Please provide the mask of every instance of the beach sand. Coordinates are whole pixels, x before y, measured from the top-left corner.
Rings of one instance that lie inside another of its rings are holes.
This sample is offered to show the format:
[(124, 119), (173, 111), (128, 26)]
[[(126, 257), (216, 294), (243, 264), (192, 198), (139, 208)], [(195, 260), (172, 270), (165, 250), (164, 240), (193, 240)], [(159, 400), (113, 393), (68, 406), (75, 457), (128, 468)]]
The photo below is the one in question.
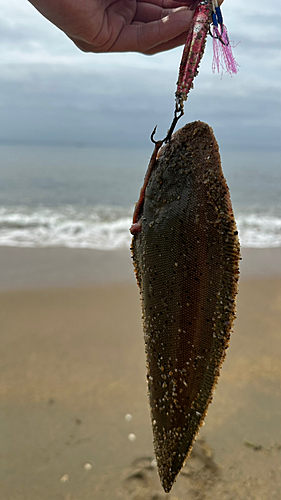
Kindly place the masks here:
[(191, 456), (169, 495), (164, 495), (155, 469), (146, 386), (145, 360), (139, 294), (134, 278), (129, 252), (101, 252), (88, 250), (0, 248), (0, 321), (1, 329), (0, 352), (0, 500), (184, 500), (281, 500), (281, 249), (243, 250), (237, 319), (227, 355), (209, 412)]

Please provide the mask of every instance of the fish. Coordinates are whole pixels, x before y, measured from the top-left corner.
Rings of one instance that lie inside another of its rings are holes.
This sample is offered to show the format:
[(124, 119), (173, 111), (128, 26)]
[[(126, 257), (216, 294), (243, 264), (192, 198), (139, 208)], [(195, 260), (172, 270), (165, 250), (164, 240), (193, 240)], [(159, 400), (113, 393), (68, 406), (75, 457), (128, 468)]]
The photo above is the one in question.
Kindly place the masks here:
[(131, 249), (136, 278), (140, 290), (146, 357), (148, 390), (153, 434), (154, 448), (160, 480), (165, 491), (170, 491), (193, 446), (195, 439), (207, 413), (226, 353), (236, 313), (236, 297), (238, 288), (240, 249), (238, 234), (231, 203), (229, 191), (222, 169), (218, 143), (210, 126), (200, 120), (186, 125), (175, 133), (166, 145), (161, 140), (156, 145), (134, 215), (131, 231), (133, 235)]

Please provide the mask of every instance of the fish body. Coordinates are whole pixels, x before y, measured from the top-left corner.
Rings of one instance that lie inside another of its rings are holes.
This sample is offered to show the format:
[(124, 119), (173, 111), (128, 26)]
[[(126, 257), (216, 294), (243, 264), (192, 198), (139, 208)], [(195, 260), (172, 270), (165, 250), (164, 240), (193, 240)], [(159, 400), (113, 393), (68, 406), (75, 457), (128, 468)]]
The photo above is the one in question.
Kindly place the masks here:
[(169, 492), (189, 453), (206, 414), (228, 345), (236, 310), (235, 301), (239, 272), (239, 262), (240, 252), (238, 236), (227, 185), (222, 171), (218, 145), (212, 130), (207, 124), (198, 121), (186, 125), (174, 134), (171, 141), (160, 149), (149, 176), (137, 222), (139, 230), (134, 233), (132, 243), (132, 256), (141, 296), (144, 336), (147, 361), (147, 378), (155, 451), (160, 479), (165, 491)]

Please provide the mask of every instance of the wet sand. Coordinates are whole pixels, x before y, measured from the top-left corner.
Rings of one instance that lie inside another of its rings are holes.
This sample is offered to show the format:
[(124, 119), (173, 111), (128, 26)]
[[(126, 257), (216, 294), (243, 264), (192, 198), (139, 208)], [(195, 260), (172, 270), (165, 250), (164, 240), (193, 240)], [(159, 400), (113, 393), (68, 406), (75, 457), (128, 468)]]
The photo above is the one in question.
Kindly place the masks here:
[[(150, 500), (216, 499), (221, 500), (279, 500), (281, 495), (281, 249), (243, 251), (242, 272), (235, 329), (212, 404), (194, 451), (170, 495), (165, 495), (161, 489), (154, 464), (145, 376), (145, 360), (138, 291), (134, 281), (129, 252), (98, 252), (87, 250), (47, 249), (14, 249), (0, 248), (0, 321), (1, 327), (0, 356), (0, 482), (1, 500), (113, 500), (117, 499)], [(127, 438), (132, 433), (136, 440)]]

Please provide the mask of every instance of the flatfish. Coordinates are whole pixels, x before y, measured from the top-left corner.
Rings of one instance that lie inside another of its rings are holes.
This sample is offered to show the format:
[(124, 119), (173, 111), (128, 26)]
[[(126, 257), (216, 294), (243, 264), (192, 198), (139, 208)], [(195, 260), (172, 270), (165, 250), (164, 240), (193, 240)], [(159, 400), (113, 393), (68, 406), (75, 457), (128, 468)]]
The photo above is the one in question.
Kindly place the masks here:
[(154, 441), (154, 447), (160, 479), (165, 491), (169, 492), (186, 459), (191, 451), (194, 441), (206, 415), (227, 349), (235, 316), (240, 254), (238, 235), (227, 185), (222, 171), (218, 145), (212, 130), (207, 124), (197, 121), (185, 126), (174, 134), (170, 142), (163, 146), (151, 160), (149, 175), (143, 188), (132, 228), (132, 256), (141, 296), (143, 324), (147, 365), (148, 390)]

